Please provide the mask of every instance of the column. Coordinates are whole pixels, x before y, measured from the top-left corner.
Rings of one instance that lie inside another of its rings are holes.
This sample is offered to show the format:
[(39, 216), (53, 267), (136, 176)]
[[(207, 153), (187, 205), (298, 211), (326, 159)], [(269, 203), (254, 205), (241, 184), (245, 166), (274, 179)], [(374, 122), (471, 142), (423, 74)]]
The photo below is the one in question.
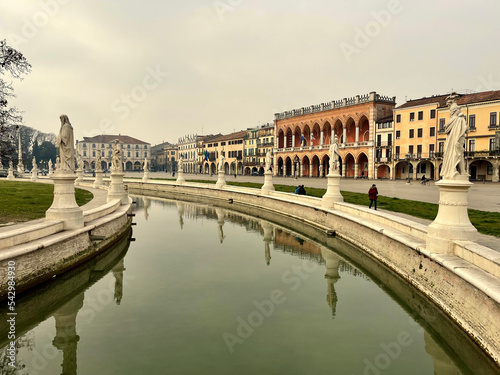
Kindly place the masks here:
[(295, 147), (295, 134), (292, 134), (292, 147)]
[(347, 130), (344, 126), (343, 131), (343, 142), (341, 142), (345, 144), (347, 139)]
[(354, 166), (355, 167), (354, 170), (354, 179), (357, 179), (358, 177), (358, 175), (359, 163), (355, 163)]
[(302, 164), (300, 164), (300, 177), (303, 177), (304, 173), (304, 165)]
[(344, 178), (346, 177), (346, 173), (347, 165), (348, 164), (344, 163), (342, 165), (342, 177)]
[(357, 144), (359, 141), (359, 125), (356, 125), (355, 130), (355, 143)]
[(320, 131), (320, 145), (321, 147), (324, 143), (324, 132), (322, 131)]

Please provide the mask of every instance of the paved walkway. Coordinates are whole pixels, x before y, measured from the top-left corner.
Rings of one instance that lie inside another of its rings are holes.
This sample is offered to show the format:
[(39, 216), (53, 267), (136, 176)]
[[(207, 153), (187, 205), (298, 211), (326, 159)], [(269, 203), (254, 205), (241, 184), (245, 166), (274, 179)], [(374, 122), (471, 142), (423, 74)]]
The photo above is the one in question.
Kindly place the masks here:
[[(432, 182), (428, 185), (421, 185), (419, 181), (413, 181), (408, 185), (405, 180), (392, 181), (394, 180), (341, 179), (340, 186), (341, 190), (362, 193), (367, 193), (370, 186), (374, 183), (376, 184), (380, 195), (433, 203), (437, 204), (439, 200), (439, 194), (438, 187)], [(500, 183), (484, 183), (479, 182), (474, 184), (469, 191), (469, 208), (485, 211), (500, 212)], [(327, 188), (327, 178), (300, 178), (296, 179), (288, 177), (273, 177), (273, 184), (293, 185), (304, 184), (307, 191), (307, 187)], [(253, 182), (264, 183), (264, 176), (242, 176), (238, 175), (236, 179), (230, 175), (226, 175), (226, 181)], [(184, 173), (186, 180), (195, 179), (216, 181), (218, 177), (202, 174), (195, 175)], [(150, 172), (150, 178), (173, 178), (171, 175), (164, 172)], [(142, 177), (143, 173), (133, 172), (127, 172), (125, 177)]]

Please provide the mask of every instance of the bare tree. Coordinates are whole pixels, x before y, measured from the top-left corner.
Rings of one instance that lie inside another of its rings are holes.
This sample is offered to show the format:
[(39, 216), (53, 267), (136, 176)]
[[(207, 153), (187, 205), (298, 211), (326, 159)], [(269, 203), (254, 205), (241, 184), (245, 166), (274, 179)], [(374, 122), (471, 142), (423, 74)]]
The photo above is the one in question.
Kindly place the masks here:
[(20, 111), (15, 107), (9, 106), (8, 99), (15, 97), (14, 90), (11, 83), (3, 79), (8, 72), (11, 78), (22, 80), (22, 75), (27, 74), (31, 72), (31, 66), (22, 53), (9, 46), (5, 40), (1, 40), (0, 43), (0, 155), (3, 156), (8, 153), (12, 142), (11, 141), (10, 126), (19, 126), (22, 122), (22, 117)]

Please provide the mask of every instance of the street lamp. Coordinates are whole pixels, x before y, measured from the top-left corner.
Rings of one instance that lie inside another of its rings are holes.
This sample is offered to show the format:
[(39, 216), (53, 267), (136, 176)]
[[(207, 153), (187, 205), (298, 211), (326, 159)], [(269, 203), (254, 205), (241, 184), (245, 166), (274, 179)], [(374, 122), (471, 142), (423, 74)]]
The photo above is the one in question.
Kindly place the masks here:
[(410, 182), (410, 178), (409, 174), (410, 172), (410, 168), (411, 162), (410, 164), (411, 157), (412, 155), (408, 153), (407, 155), (406, 153), (407, 169), (408, 169), (407, 172), (407, 184), (408, 184), (412, 183)]

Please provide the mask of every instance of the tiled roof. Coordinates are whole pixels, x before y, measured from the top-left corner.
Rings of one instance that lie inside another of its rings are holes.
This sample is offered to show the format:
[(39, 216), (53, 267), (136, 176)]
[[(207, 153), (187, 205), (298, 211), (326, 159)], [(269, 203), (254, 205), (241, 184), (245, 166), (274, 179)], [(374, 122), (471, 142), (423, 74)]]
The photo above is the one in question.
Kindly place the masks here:
[(450, 95), (448, 94), (444, 95), (437, 95), (430, 97), (426, 97), (414, 100), (410, 100), (400, 106), (399, 106), (395, 108), (396, 110), (401, 109), (412, 107), (420, 106), (434, 103), (438, 103), (438, 106), (445, 106), (446, 104), (446, 98)]
[(209, 141), (214, 142), (224, 141), (227, 140), (238, 139), (246, 137), (247, 133), (247, 132), (245, 129), (244, 131), (240, 131), (233, 133), (225, 135), (220, 136), (212, 139)]
[(129, 136), (123, 135), (96, 135), (98, 136), (90, 137), (84, 137), (83, 142), (102, 143), (109, 143), (113, 142), (118, 139), (121, 143), (126, 144), (140, 144), (149, 145), (149, 143), (145, 142)]
[(471, 94), (461, 96), (457, 103), (458, 105), (473, 104), (471, 103), (486, 102), (496, 100), (500, 100), (500, 90), (496, 90), (498, 91), (489, 91)]

